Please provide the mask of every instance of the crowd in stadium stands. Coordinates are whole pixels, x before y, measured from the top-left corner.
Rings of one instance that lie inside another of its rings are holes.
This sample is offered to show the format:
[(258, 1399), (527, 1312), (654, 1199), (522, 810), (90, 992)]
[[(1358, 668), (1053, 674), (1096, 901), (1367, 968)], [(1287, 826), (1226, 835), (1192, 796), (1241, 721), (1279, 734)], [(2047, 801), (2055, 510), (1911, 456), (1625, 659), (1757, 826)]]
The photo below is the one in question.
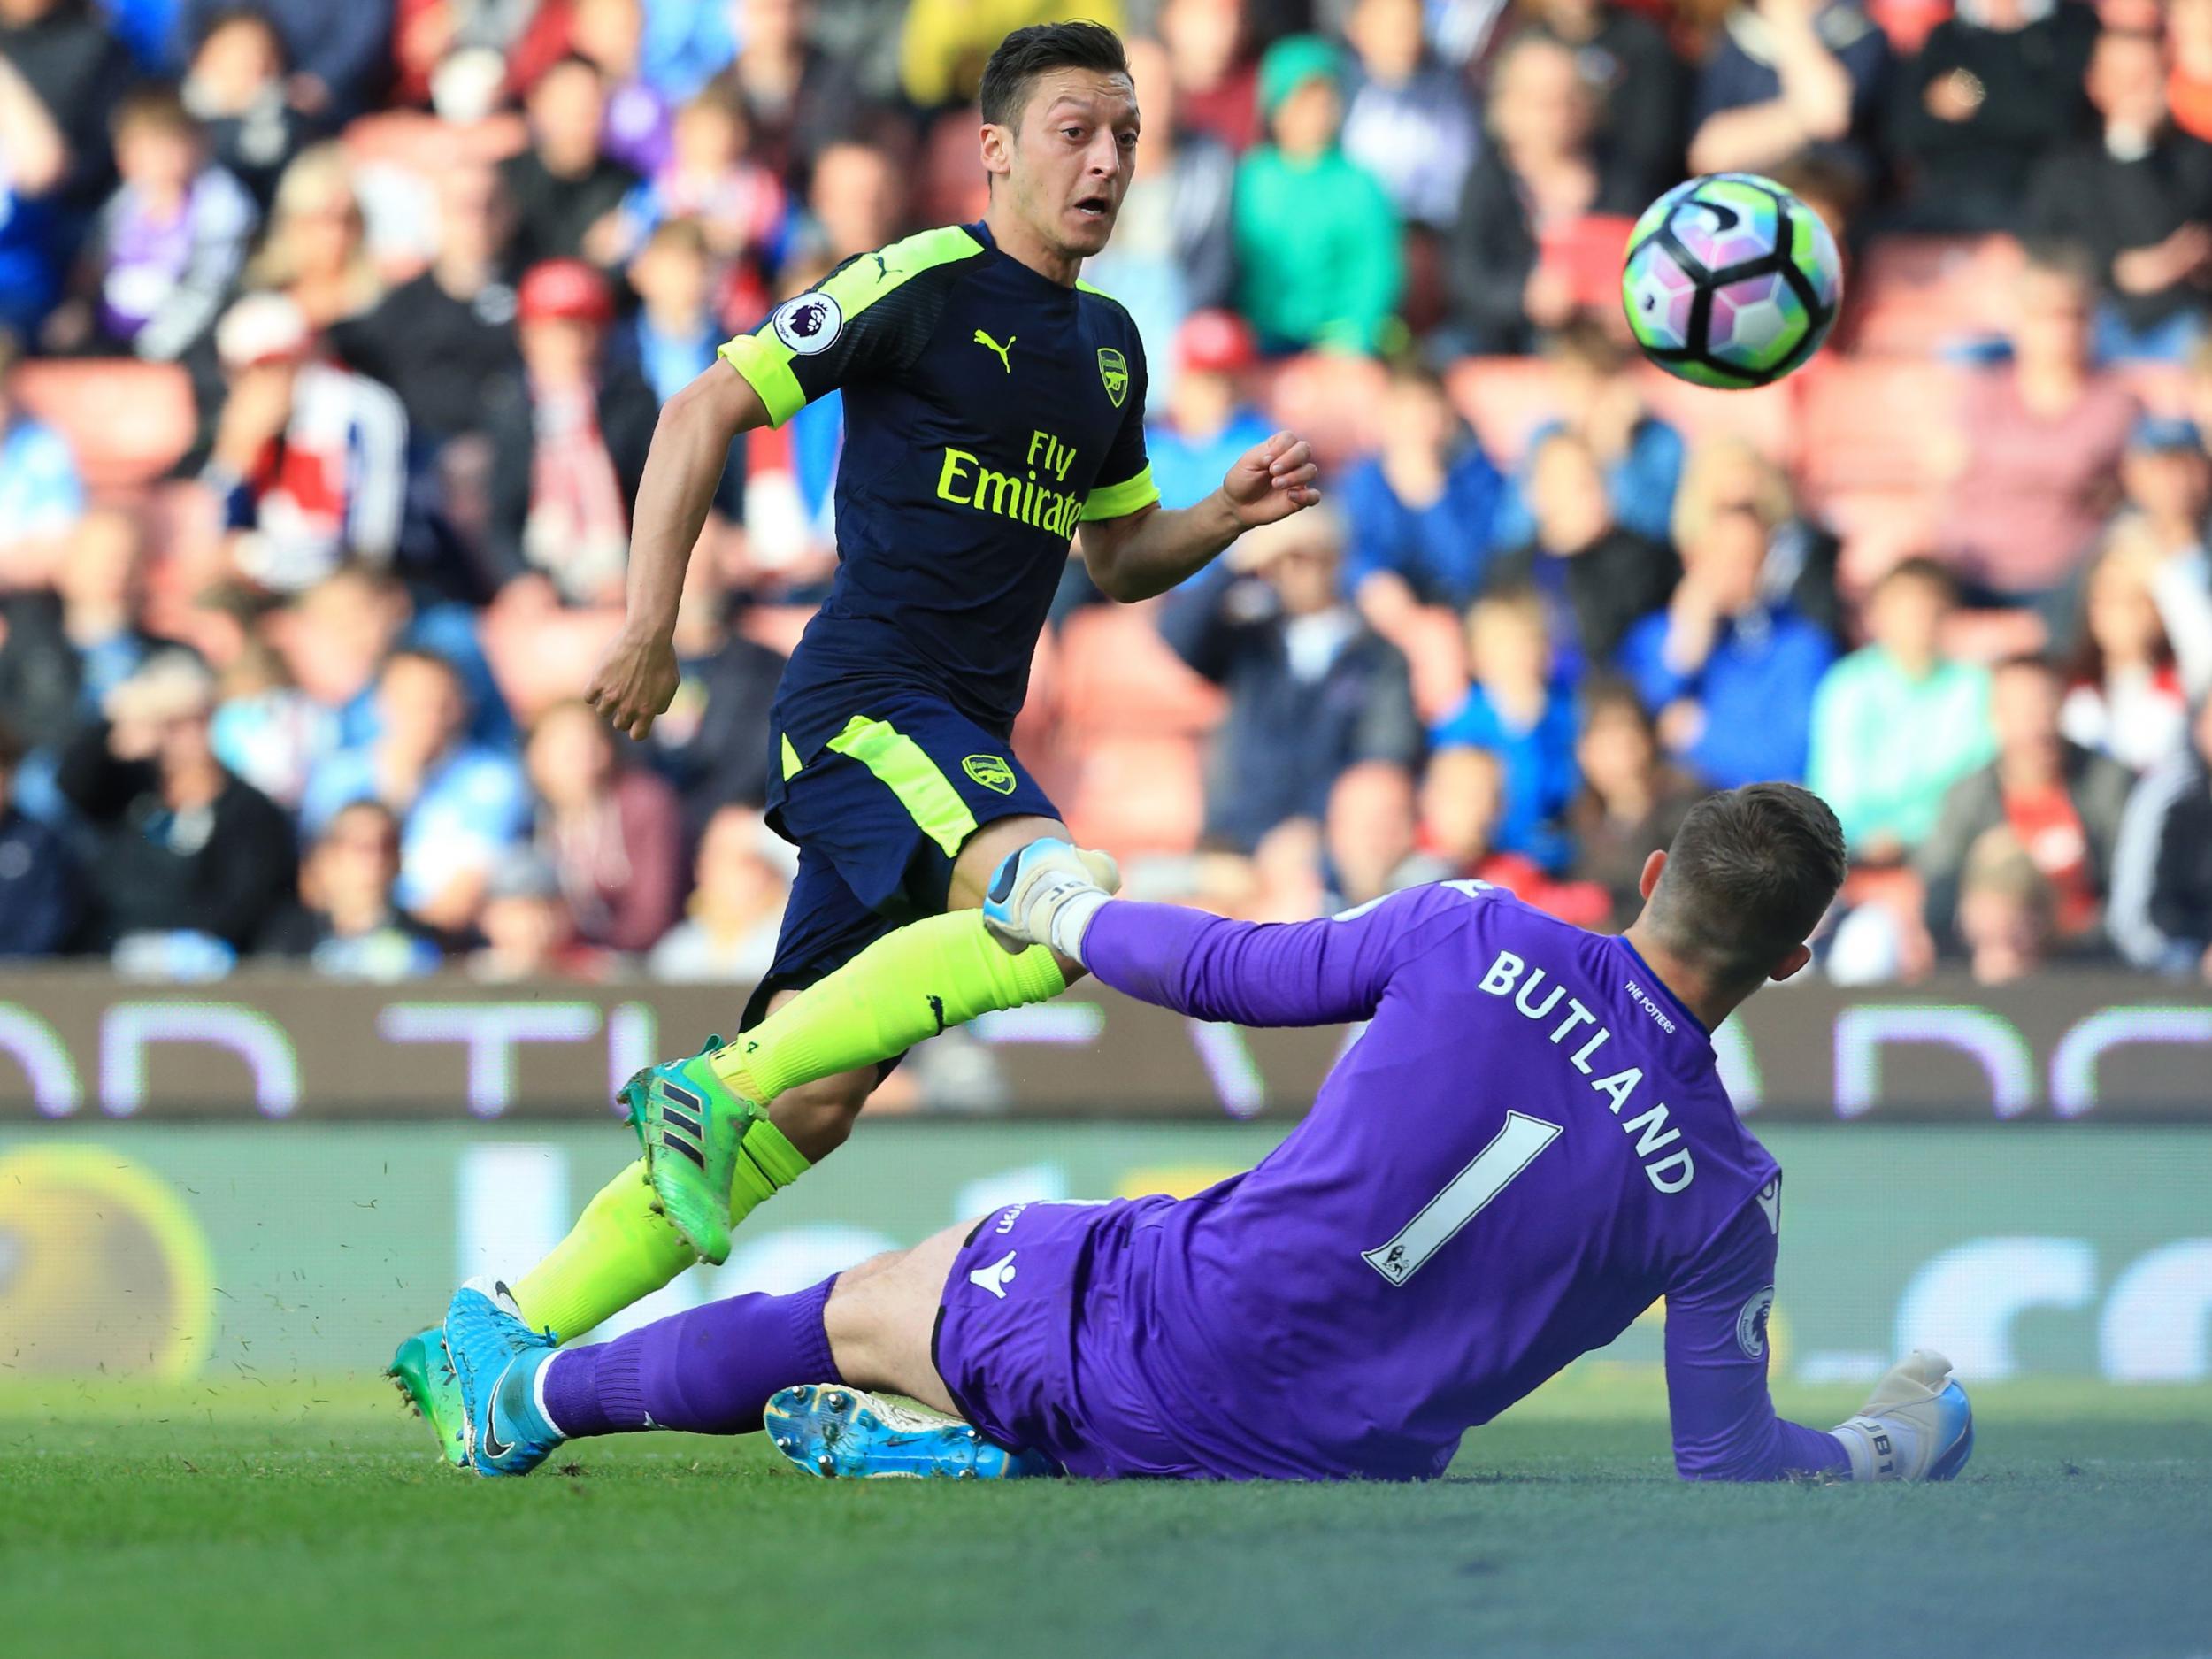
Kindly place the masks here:
[[(748, 980), (769, 962), (792, 854), (760, 816), (777, 672), (833, 573), (838, 397), (733, 448), (679, 618), (681, 688), (647, 741), (611, 735), (578, 697), (618, 618), (629, 522), (659, 405), (779, 298), (909, 230), (981, 215), (973, 104), (982, 60), (1008, 27), (1083, 14), (1125, 27), (1145, 121), (1141, 171), (1090, 280), (1128, 306), (1150, 348), (1153, 472), (1170, 506), (1202, 497), (1238, 453), (1280, 426), (1310, 435), (1326, 467), (1325, 505), (1246, 539), (1182, 589), (1140, 608), (1109, 605), (1071, 562), (1016, 741), (1084, 840), (1122, 855), (1131, 889), (1262, 918), (1302, 918), (1438, 877), (1479, 877), (1587, 926), (1624, 924), (1641, 862), (1704, 789), (1777, 776), (1808, 780), (1836, 806), (1856, 866), (1819, 948), (1824, 972), (1864, 985), (1961, 966), (1995, 984), (2065, 959), (2212, 977), (2212, 0), (0, 0), (0, 956), (105, 957), (131, 973), (195, 979), (272, 956), (376, 980), (432, 972)], [(1624, 347), (1617, 279), (1629, 220), (1687, 171), (1768, 172), (1826, 216), (1848, 253), (1848, 302), (1830, 349), (1778, 388), (1720, 395), (1666, 381)]]

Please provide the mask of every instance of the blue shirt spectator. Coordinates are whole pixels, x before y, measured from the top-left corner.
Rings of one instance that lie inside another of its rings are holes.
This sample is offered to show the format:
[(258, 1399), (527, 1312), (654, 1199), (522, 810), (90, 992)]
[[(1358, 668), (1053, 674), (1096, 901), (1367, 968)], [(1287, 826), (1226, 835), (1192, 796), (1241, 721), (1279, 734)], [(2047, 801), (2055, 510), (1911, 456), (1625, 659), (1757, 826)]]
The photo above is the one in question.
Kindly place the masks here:
[(1146, 431), (1147, 451), (1164, 507), (1173, 509), (1195, 504), (1218, 488), (1231, 463), (1274, 431), (1265, 417), (1244, 400), (1241, 380), (1257, 361), (1256, 342), (1248, 324), (1230, 311), (1209, 310), (1194, 312), (1176, 333), (1173, 351), (1177, 373), (1172, 385)]
[(79, 874), (58, 832), (19, 811), (12, 799), (13, 777), (26, 753), (22, 739), (11, 729), (0, 726), (0, 958), (43, 956), (58, 953), (67, 945), (79, 912)]
[(0, 572), (21, 580), (35, 573), (9, 572), (10, 556), (28, 544), (54, 541), (69, 532), (85, 511), (85, 494), (69, 442), (57, 431), (20, 411), (8, 396), (7, 380), (12, 364), (13, 342), (0, 332)]
[(1571, 688), (1555, 676), (1556, 663), (1543, 599), (1530, 587), (1486, 594), (1469, 610), (1468, 654), (1474, 681), (1459, 708), (1432, 730), (1434, 747), (1478, 747), (1497, 755), (1502, 769), (1503, 799), (1493, 837), (1494, 849), (1524, 854), (1555, 872), (1565, 866), (1572, 846), (1555, 825), (1577, 789), (1576, 721)]
[(1785, 603), (1769, 605), (1760, 598), (1760, 577), (1767, 544), (1765, 527), (1754, 511), (1737, 509), (1715, 514), (1703, 536), (1683, 549), (1685, 573), (1667, 610), (1647, 617), (1630, 630), (1622, 649), (1622, 667), (1658, 720), (1663, 742), (1708, 786), (1724, 789), (1763, 780), (1800, 781), (1805, 777), (1814, 694), (1836, 653), (1830, 635)]
[[(1648, 414), (1634, 422), (1624, 448), (1600, 461), (1615, 522), (1621, 528), (1655, 542), (1668, 540), (1670, 515), (1685, 460), (1685, 442), (1677, 429)], [(1563, 421), (1545, 422), (1532, 435), (1522, 466), (1502, 485), (1493, 527), (1494, 544), (1500, 548), (1517, 547), (1534, 538), (1536, 526), (1527, 492), (1534, 457), (1547, 437), (1572, 429)]]
[(443, 657), (411, 647), (393, 653), (379, 680), (377, 699), (380, 732), (372, 744), (333, 752), (311, 774), (301, 808), (305, 829), (316, 836), (341, 808), (357, 800), (382, 800), (402, 820), (400, 872), (394, 894), (402, 908), (434, 927), (458, 930), (472, 921), (488, 878), (501, 855), (526, 837), (531, 820), (531, 802), (521, 768), (511, 754), (468, 742), (469, 708), (459, 671)]
[(1691, 173), (1740, 171), (1771, 173), (1811, 150), (1854, 169), (1863, 182), (1872, 183), (1881, 171), (1871, 144), (1890, 57), (1886, 36), (1855, 0), (1792, 0), (1788, 4), (1740, 4), (1731, 10), (1699, 76), (1694, 95), (1689, 165)]
[(1346, 574), (1347, 587), (1379, 627), (1387, 627), (1367, 589), (1375, 578), (1393, 578), (1417, 602), (1462, 608), (1483, 586), (1502, 479), (1455, 413), (1440, 380), (1425, 367), (1410, 365), (1395, 369), (1380, 412), (1381, 445), (1378, 455), (1356, 466), (1343, 480), (1344, 504), (1353, 529)]

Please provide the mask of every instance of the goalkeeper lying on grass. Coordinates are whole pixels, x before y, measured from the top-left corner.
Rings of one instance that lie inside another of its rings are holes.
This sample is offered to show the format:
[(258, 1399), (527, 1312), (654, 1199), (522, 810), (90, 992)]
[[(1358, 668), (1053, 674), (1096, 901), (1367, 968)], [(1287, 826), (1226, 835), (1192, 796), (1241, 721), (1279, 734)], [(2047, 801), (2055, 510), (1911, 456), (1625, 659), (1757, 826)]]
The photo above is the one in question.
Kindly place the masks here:
[[(1310, 1117), (1256, 1168), (1191, 1198), (1017, 1205), (788, 1296), (743, 1295), (665, 1319), (602, 1346), (559, 1349), (518, 1318), (497, 1289), (464, 1288), (443, 1326), (463, 1396), (471, 1460), (481, 1473), (525, 1473), (565, 1439), (658, 1427), (736, 1434), (764, 1426), (797, 1464), (815, 1473), (1421, 1479), (1442, 1472), (1467, 1428), (1486, 1422), (1665, 1296), (1667, 1372), (1677, 1467), (1686, 1479), (1949, 1479), (1971, 1452), (1970, 1411), (1940, 1356), (1918, 1353), (1887, 1376), (1863, 1413), (1826, 1433), (1778, 1418), (1767, 1393), (1765, 1333), (1779, 1225), (1779, 1170), (1736, 1117), (1717, 1072), (1709, 1032), (1765, 979), (1795, 973), (1846, 867), (1837, 820), (1819, 799), (1790, 785), (1755, 785), (1703, 801), (1642, 873), (1647, 908), (1623, 938), (1585, 933), (1472, 881), (1413, 889), (1329, 921), (1259, 926), (1110, 898), (1064, 842), (1039, 841), (1001, 866), (984, 910), (992, 932), (1014, 948), (1045, 942), (1125, 993), (1201, 1018), (1256, 1025), (1372, 1022), (1324, 1084)], [(890, 1390), (962, 1420), (926, 1417), (868, 1394)]]

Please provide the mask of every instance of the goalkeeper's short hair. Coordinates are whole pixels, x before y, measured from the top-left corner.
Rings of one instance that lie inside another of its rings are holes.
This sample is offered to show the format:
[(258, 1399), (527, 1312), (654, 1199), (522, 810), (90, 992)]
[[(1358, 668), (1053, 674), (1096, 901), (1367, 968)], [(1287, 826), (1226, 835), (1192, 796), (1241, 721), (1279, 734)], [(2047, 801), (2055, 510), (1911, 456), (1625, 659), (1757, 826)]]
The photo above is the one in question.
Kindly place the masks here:
[(1698, 965), (1717, 983), (1736, 989), (1756, 985), (1814, 931), (1844, 880), (1847, 864), (1845, 839), (1834, 813), (1818, 795), (1793, 784), (1766, 781), (1708, 795), (1689, 810), (1669, 850), (1668, 862), (1650, 901), (1652, 925), (1671, 949)]

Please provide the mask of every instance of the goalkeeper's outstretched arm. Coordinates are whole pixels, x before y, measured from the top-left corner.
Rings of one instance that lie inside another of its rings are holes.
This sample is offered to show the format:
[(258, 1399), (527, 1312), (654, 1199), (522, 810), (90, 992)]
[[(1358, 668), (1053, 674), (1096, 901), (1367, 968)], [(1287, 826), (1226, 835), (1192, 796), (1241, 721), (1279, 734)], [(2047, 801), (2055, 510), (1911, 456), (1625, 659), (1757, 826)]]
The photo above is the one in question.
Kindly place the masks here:
[(1772, 1300), (1779, 1210), (1778, 1183), (1772, 1202), (1747, 1202), (1683, 1284), (1669, 1292), (1666, 1311), (1666, 1370), (1677, 1471), (1686, 1480), (1766, 1481), (1802, 1474), (1855, 1479), (1948, 1479), (1962, 1468), (1972, 1446), (1971, 1411), (1941, 1356), (1918, 1351), (1884, 1377), (1861, 1413), (1826, 1433), (1780, 1417), (1772, 1404), (1767, 1380), (1767, 1310)]

